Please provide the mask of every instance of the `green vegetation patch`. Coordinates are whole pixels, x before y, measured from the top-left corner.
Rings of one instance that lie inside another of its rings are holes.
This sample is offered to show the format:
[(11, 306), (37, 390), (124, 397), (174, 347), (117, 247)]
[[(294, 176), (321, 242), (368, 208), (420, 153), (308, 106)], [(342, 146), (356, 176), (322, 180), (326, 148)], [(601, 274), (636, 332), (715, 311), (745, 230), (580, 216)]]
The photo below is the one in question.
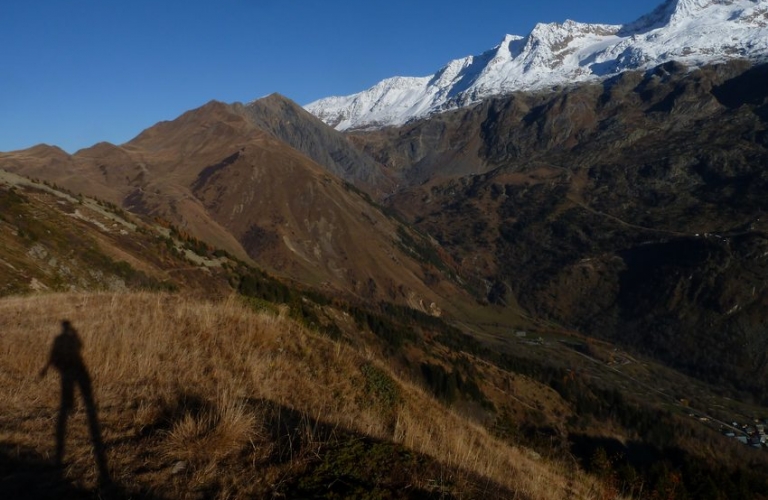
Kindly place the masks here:
[(470, 376), (465, 377), (456, 369), (449, 371), (439, 364), (421, 363), (421, 369), (422, 375), (428, 387), (435, 396), (448, 403), (453, 403), (461, 396), (466, 399), (481, 402), (486, 399), (474, 380)]
[(408, 326), (394, 322), (389, 315), (382, 315), (357, 307), (352, 306), (349, 311), (359, 328), (367, 328), (378, 337), (385, 341), (388, 346), (394, 349), (401, 347), (407, 341), (414, 341), (416, 338), (415, 332)]
[(28, 198), (22, 194), (18, 192), (18, 190), (13, 187), (0, 190), (0, 218), (5, 219), (10, 211), (14, 208), (24, 204), (28, 203)]
[(414, 480), (419, 480), (427, 460), (396, 444), (378, 442), (364, 438), (351, 438), (333, 445), (319, 458), (318, 463), (308, 469), (308, 473), (300, 478), (289, 496), (297, 498), (326, 498), (330, 499), (353, 498), (361, 499), (426, 498), (452, 498), (438, 492), (432, 492), (413, 486)]
[(400, 389), (396, 381), (387, 373), (383, 370), (370, 363), (366, 363), (359, 367), (365, 379), (365, 392), (376, 400), (378, 404), (388, 411), (393, 410), (401, 401)]
[(162, 282), (147, 275), (143, 272), (134, 268), (127, 262), (114, 260), (108, 256), (94, 248), (85, 248), (79, 258), (92, 267), (121, 278), (129, 288), (138, 288), (161, 291), (176, 291), (177, 287), (171, 283)]
[(237, 288), (239, 294), (248, 298), (257, 309), (264, 309), (266, 303), (289, 305), (290, 317), (306, 327), (335, 339), (341, 339), (342, 333), (338, 326), (328, 318), (322, 318), (320, 313), (322, 305), (329, 303), (328, 299), (318, 293), (304, 292), (288, 286), (260, 270), (250, 269), (250, 271), (239, 276), (239, 282)]

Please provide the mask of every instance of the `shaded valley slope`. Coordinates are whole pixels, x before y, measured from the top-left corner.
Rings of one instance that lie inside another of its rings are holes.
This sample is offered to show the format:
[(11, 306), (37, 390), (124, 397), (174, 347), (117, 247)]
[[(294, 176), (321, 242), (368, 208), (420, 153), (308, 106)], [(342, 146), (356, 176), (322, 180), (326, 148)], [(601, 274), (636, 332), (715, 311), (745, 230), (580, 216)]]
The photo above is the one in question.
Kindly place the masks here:
[(623, 344), (705, 379), (738, 388), (764, 402), (768, 401), (766, 345), (768, 254), (768, 196), (768, 66), (738, 61), (693, 70), (672, 62), (643, 73), (626, 73), (602, 83), (533, 94), (515, 94), (397, 128), (351, 135), (351, 140), (398, 175), (407, 187), (385, 201), (435, 240), (459, 263), (459, 273), (474, 286), (476, 295), (493, 304), (522, 306), (531, 316)]

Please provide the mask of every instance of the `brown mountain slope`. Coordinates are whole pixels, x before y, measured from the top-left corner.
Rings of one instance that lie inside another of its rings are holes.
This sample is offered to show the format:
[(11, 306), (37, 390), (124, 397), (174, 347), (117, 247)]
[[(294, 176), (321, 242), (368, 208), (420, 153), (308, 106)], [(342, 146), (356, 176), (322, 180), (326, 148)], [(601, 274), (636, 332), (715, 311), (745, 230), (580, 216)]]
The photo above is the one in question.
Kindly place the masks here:
[(102, 143), (69, 156), (45, 147), (0, 155), (0, 167), (27, 175), (32, 174), (84, 194), (100, 197), (138, 213), (163, 217), (193, 235), (242, 258), (255, 260), (261, 265), (299, 281), (370, 299), (395, 301), (433, 312), (439, 311), (447, 299), (463, 293), (426, 261), (425, 253), (432, 245), (380, 211), (369, 199), (350, 184), (340, 180), (305, 155), (257, 127), (239, 107), (212, 102), (169, 122), (158, 123), (121, 147)]

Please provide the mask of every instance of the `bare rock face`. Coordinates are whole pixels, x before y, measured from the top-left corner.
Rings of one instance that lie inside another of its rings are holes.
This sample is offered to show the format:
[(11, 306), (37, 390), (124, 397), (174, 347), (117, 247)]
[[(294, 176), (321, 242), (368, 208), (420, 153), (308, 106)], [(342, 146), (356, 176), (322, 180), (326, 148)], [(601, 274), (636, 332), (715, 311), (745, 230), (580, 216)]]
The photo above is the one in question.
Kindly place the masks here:
[(393, 186), (382, 166), (360, 151), (342, 134), (332, 129), (295, 103), (277, 93), (236, 108), (253, 124), (306, 155), (335, 175), (364, 189), (377, 192), (389, 192)]

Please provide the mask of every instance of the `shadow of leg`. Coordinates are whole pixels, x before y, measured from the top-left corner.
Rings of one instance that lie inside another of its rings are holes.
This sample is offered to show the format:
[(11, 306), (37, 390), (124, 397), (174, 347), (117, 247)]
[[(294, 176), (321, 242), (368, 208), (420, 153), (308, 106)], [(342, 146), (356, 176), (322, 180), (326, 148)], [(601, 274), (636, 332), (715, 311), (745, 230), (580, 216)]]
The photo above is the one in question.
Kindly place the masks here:
[(56, 430), (56, 443), (55, 464), (59, 467), (63, 467), (63, 460), (65, 444), (67, 421), (73, 407), (74, 399), (74, 382), (72, 378), (69, 374), (62, 373), (61, 380), (61, 401), (58, 416)]
[(78, 375), (78, 381), (86, 409), (87, 419), (93, 447), (95, 459), (99, 475), (99, 482), (103, 485), (107, 485), (111, 482), (106, 457), (105, 447), (102, 439), (95, 401), (93, 395), (91, 381), (87, 372), (84, 368)]

